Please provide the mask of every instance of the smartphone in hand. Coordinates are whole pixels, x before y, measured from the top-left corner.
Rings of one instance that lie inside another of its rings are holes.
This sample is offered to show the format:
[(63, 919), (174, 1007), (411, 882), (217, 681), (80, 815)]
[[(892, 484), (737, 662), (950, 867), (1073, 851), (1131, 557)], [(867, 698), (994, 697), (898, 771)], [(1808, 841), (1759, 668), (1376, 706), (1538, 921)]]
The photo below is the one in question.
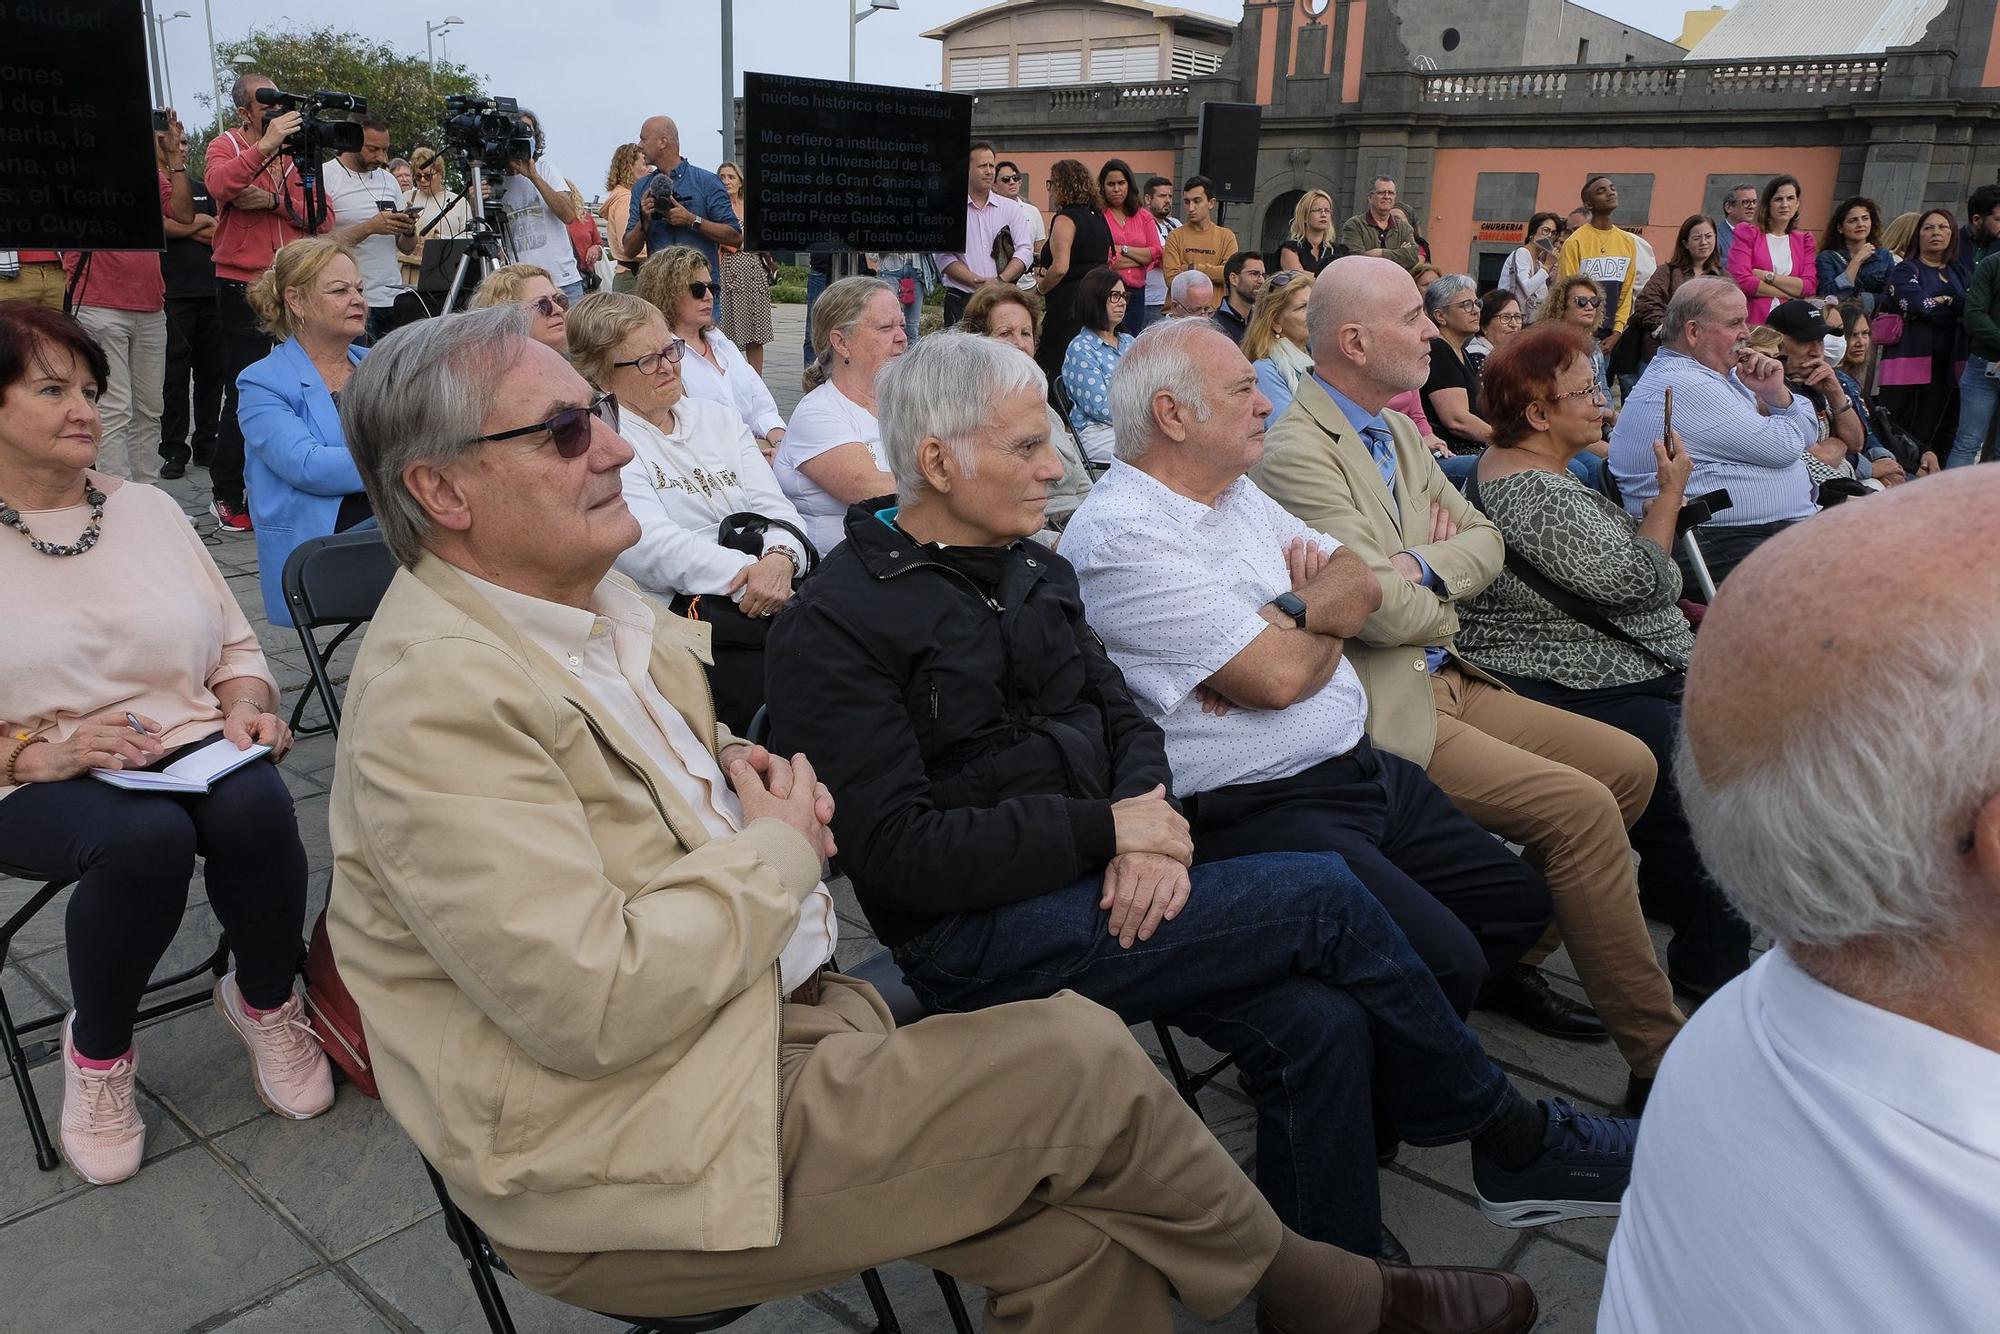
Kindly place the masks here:
[(1673, 431), (1673, 390), (1668, 386), (1664, 391), (1663, 436), (1668, 457), (1673, 457), (1676, 452)]

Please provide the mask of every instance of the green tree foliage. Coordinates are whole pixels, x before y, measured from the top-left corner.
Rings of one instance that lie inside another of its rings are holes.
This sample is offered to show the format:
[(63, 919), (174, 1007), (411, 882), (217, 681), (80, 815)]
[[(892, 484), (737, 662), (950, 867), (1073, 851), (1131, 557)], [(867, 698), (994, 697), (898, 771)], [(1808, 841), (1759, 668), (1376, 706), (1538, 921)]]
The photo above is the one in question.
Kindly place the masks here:
[[(462, 65), (440, 61), (433, 70), (422, 54), (406, 54), (387, 44), (329, 26), (301, 33), (257, 27), (240, 39), (218, 44), (218, 57), (226, 78), (232, 69), (245, 68), (268, 78), (283, 91), (307, 94), (326, 88), (367, 98), (369, 110), (389, 120), (393, 156), (405, 156), (421, 142), (442, 148), (443, 98), (448, 94), (481, 92), (484, 80)], [(190, 128), (190, 156), (194, 170), (201, 171), (207, 142), (237, 121), (233, 106), (222, 105), (213, 124), (199, 131)], [(251, 63), (241, 68), (233, 63), (238, 56), (247, 56)]]

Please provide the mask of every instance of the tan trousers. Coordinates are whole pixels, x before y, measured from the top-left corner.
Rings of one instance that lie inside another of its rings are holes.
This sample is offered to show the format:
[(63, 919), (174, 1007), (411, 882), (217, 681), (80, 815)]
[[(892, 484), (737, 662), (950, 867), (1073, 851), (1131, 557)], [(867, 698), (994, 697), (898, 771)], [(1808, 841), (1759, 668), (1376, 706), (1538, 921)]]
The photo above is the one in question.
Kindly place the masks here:
[(1427, 772), (1458, 808), (1483, 827), (1519, 844), (1550, 883), (1555, 912), (1551, 932), (1525, 962), (1537, 963), (1564, 941), (1583, 987), (1631, 1070), (1643, 1076), (1653, 1076), (1668, 1045), (1685, 1021), (1660, 964), (1643, 917), (1627, 831), (1651, 799), (1658, 766), (1642, 742), (1623, 731), (1489, 685), (1448, 664), (1432, 680), (1437, 709), (1437, 743)]
[(76, 310), (75, 316), (104, 349), (110, 373), (98, 406), (104, 427), (97, 466), (101, 472), (145, 483), (160, 481), (160, 420), (163, 412), (167, 330), (165, 311), (141, 312), (86, 306)]
[(0, 300), (29, 300), (53, 310), (61, 310), (67, 282), (65, 272), (60, 264), (48, 262), (22, 263), (19, 276), (10, 280), (0, 280)]
[(1157, 1071), (1114, 1014), (1071, 993), (962, 1015), (938, 1015), (898, 1031), (872, 987), (829, 973), (819, 1006), (785, 1005), (781, 1066), (785, 1195), (782, 1241), (773, 1248), (726, 1252), (523, 1253), (506, 1247), (501, 1254), (523, 1283), (572, 1304), (632, 1316), (696, 1312), (797, 1295), (837, 1283), (868, 1267), (906, 1257), (989, 1290), (984, 1328), (992, 1334), (1171, 1331), (1169, 1282), (1187, 1308), (1206, 1319), (1223, 1315), (1246, 1299), (1277, 1252), (1281, 1224), (1249, 1180)]

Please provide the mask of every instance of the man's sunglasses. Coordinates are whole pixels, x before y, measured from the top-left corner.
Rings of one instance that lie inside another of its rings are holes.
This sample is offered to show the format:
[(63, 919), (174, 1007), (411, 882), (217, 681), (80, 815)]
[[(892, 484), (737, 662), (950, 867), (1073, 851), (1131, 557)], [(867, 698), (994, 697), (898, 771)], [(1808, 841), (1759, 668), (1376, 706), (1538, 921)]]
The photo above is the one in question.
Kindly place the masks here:
[(657, 352), (645, 354), (634, 359), (612, 362), (612, 368), (635, 368), (643, 375), (655, 374), (663, 364), (678, 364), (685, 354), (685, 342), (677, 337), (671, 344)]
[(720, 292), (720, 285), (714, 282), (690, 281), (688, 289), (691, 296), (699, 300), (708, 300)]
[(567, 311), (569, 304), (568, 298), (563, 294), (558, 292), (536, 298), (527, 304), (545, 318), (552, 318), (559, 313)]
[(1003, 184), (1012, 184), (1018, 182), (1021, 178), (1019, 174), (1011, 174), (1009, 175), (1001, 175), (996, 178), (997, 182)]
[(615, 432), (619, 423), (619, 406), (615, 394), (606, 392), (597, 394), (588, 406), (563, 409), (544, 421), (516, 429), (476, 437), (472, 443), (498, 442), (529, 436), (547, 431), (559, 456), (567, 460), (576, 459), (587, 452), (592, 438), (591, 418), (599, 419)]

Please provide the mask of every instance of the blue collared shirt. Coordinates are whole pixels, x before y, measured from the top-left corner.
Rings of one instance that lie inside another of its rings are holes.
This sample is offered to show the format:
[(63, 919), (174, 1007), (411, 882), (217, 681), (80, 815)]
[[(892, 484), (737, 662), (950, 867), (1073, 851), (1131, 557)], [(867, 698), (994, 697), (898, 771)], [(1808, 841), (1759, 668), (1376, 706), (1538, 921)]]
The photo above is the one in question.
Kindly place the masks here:
[[(726, 187), (715, 174), (700, 168), (684, 159), (666, 176), (678, 201), (700, 220), (722, 223), (740, 231), (742, 224), (731, 205)], [(646, 230), (646, 243), (649, 254), (674, 246), (689, 246), (701, 252), (708, 261), (711, 279), (716, 285), (713, 301), (716, 318), (720, 319), (722, 274), (718, 243), (705, 237), (695, 225), (675, 226), (665, 221), (665, 210), (657, 211)], [(639, 220), (639, 203), (660, 173), (657, 168), (639, 179), (632, 188), (632, 217)]]
[[(1356, 430), (1363, 433), (1370, 427), (1374, 427), (1393, 437), (1393, 433), (1382, 414), (1368, 412), (1329, 383), (1314, 370), (1312, 377)], [(1441, 597), (1446, 596), (1446, 591), (1441, 581), (1426, 561), (1414, 551), (1406, 549), (1401, 554), (1409, 554), (1418, 564), (1423, 573), (1422, 586)], [(1428, 647), (1425, 652), (1430, 669), (1434, 674), (1448, 657), (1445, 650), (1438, 647)], [(1387, 483), (1392, 502), (1396, 501), (1396, 485), (1393, 472)], [(1363, 449), (1368, 448), (1364, 434)]]

